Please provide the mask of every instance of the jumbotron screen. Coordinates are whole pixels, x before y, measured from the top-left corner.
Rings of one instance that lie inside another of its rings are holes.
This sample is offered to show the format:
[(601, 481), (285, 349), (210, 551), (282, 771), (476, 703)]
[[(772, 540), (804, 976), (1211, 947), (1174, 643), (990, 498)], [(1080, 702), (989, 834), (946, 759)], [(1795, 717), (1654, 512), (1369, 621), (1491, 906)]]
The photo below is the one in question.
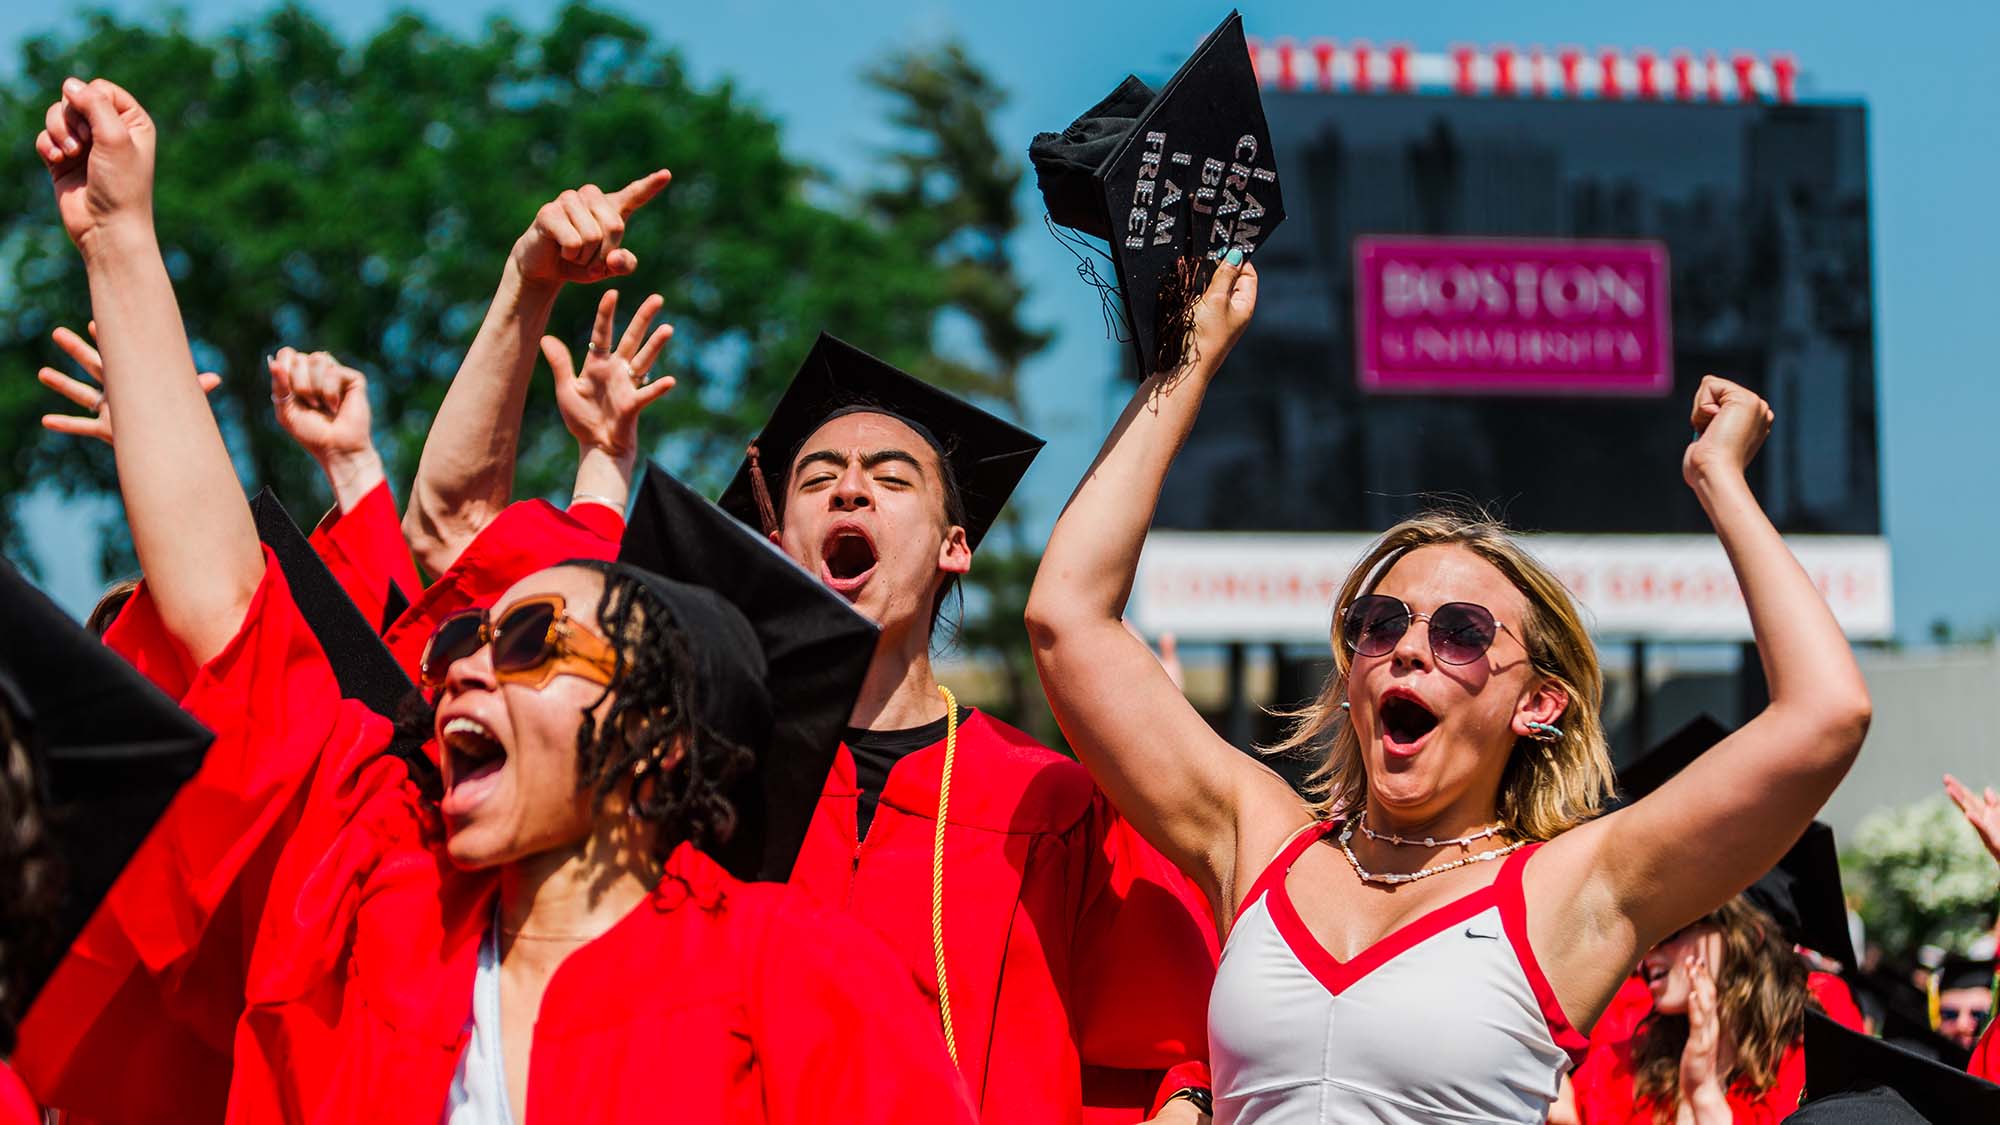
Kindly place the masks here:
[(1265, 92), (1288, 218), (1254, 258), (1262, 280), (1257, 316), (1208, 396), (1199, 425), (1172, 472), (1156, 526), (1211, 531), (1354, 531), (1380, 529), (1436, 498), (1482, 503), (1520, 529), (1570, 533), (1705, 532), (1709, 525), (1680, 475), (1692, 395), (1705, 372), (1736, 379), (1767, 397), (1779, 419), (1751, 481), (1783, 532), (1880, 534), (1866, 111), (1859, 105), (1704, 104)]

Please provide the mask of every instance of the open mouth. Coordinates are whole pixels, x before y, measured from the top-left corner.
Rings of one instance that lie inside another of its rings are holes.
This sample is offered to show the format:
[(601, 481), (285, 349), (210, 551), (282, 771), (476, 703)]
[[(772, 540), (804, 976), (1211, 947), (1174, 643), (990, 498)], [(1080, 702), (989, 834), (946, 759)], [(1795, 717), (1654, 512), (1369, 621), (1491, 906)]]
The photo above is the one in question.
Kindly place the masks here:
[(486, 726), (473, 718), (462, 716), (449, 719), (439, 735), (445, 759), (446, 792), (440, 809), (448, 816), (465, 816), (487, 798), (497, 786), (500, 772), (506, 764), (507, 756), (504, 746)]
[(1386, 697), (1378, 707), (1378, 716), (1384, 737), (1391, 750), (1408, 753), (1416, 750), (1420, 743), (1438, 726), (1438, 719), (1431, 711), (1412, 695), (1395, 693)]
[(822, 546), (823, 581), (837, 592), (847, 595), (857, 592), (871, 577), (877, 562), (877, 553), (871, 540), (856, 526), (835, 527)]

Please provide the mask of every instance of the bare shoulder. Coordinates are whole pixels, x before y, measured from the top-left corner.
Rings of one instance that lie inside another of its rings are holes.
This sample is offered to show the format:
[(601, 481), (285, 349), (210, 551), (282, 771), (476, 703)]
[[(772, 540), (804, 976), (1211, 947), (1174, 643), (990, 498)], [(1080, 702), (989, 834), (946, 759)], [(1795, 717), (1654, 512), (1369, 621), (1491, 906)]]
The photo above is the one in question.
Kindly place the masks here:
[(1615, 847), (1616, 812), (1571, 829), (1537, 849), (1521, 873), (1529, 942), (1565, 1012), (1579, 1029), (1590, 1029), (1640, 954), (1635, 930), (1611, 881), (1603, 877), (1607, 864), (1607, 849)]
[(1224, 872), (1223, 891), (1228, 903), (1228, 914), (1233, 916), (1240, 899), (1281, 849), (1300, 831), (1316, 821), (1312, 806), (1279, 774), (1262, 761), (1246, 756), (1236, 784), (1236, 852), (1231, 872)]

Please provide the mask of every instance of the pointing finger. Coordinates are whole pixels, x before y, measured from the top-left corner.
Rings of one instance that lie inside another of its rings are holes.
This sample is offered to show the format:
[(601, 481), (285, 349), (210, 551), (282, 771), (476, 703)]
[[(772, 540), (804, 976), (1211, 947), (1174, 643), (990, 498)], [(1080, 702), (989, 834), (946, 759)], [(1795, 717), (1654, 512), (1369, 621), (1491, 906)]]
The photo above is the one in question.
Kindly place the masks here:
[(671, 182), (671, 172), (665, 169), (659, 169), (634, 181), (612, 195), (610, 199), (622, 215), (628, 217), (654, 198)]

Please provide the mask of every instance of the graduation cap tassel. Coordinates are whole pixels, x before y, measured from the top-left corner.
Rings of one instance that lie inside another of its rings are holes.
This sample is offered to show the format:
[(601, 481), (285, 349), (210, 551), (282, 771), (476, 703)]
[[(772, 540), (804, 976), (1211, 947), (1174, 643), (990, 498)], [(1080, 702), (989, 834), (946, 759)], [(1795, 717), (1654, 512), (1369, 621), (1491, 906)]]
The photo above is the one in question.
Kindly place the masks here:
[(1213, 263), (1201, 258), (1182, 257), (1162, 280), (1158, 295), (1158, 322), (1156, 326), (1157, 353), (1154, 359), (1153, 373), (1167, 375), (1177, 372), (1190, 358), (1196, 306), (1214, 270)]
[(746, 453), (748, 462), (750, 482), (763, 530), (768, 535), (779, 531), (780, 527), (775, 509), (761, 465), (758, 444), (753, 441), (747, 448)]

